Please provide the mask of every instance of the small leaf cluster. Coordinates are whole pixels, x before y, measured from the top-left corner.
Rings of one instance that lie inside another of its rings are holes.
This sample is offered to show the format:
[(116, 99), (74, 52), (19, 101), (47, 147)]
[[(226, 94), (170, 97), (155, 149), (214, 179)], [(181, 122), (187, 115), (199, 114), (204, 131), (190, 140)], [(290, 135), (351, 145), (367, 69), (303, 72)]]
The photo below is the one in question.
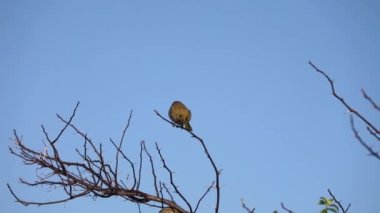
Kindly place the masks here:
[(332, 212), (333, 213), (337, 213), (339, 212), (339, 208), (335, 202), (334, 199), (329, 199), (325, 197), (321, 197), (318, 204), (321, 205), (325, 206), (324, 207), (320, 212), (321, 213), (328, 213)]

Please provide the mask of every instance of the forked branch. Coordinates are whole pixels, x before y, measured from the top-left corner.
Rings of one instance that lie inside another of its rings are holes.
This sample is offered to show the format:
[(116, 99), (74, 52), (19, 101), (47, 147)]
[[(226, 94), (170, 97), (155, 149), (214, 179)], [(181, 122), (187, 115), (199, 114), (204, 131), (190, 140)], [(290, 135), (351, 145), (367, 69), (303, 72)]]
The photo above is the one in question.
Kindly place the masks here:
[(220, 177), (221, 171), (219, 170), (218, 169), (214, 160), (210, 154), (204, 142), (201, 138), (191, 131), (188, 130), (172, 122), (164, 117), (156, 110), (154, 110), (155, 114), (165, 121), (175, 127), (180, 128), (186, 131), (201, 144), (204, 151), (205, 152), (208, 159), (211, 164), (214, 171), (215, 177), (216, 198), (215, 209), (215, 213), (218, 213), (219, 211), (220, 199)]
[[(29, 181), (20, 178), (21, 184), (32, 187), (39, 186), (57, 189), (61, 189), (66, 196), (56, 200), (33, 201), (20, 198), (8, 183), (7, 186), (10, 192), (18, 203), (26, 206), (33, 205), (41, 206), (62, 203), (82, 197), (89, 196), (105, 198), (116, 196), (137, 204), (141, 213), (140, 205), (144, 205), (159, 208), (166, 206), (175, 209), (181, 213), (190, 213), (175, 202), (178, 197), (171, 194), (168, 188), (162, 181), (158, 179), (157, 171), (155, 170), (153, 158), (142, 140), (140, 144), (140, 152), (148, 157), (150, 163), (154, 189), (152, 193), (140, 190), (141, 171), (136, 171), (136, 166), (122, 148), (126, 133), (129, 127), (132, 116), (132, 110), (129, 116), (128, 121), (122, 132), (120, 141), (116, 144), (111, 138), (110, 140), (116, 151), (113, 164), (108, 161), (105, 156), (102, 144), (97, 144), (81, 130), (72, 123), (79, 105), (79, 101), (68, 120), (57, 114), (57, 118), (65, 124), (55, 137), (50, 137), (44, 126), (41, 126), (47, 145), (42, 152), (32, 149), (24, 143), (15, 130), (13, 139), (15, 146), (9, 148), (10, 152), (18, 158), (22, 160), (26, 166), (36, 166), (37, 174), (34, 181)], [(56, 145), (63, 142), (62, 137), (68, 129), (72, 129), (83, 143), (82, 149), (76, 149), (76, 152), (81, 160), (77, 161), (71, 161), (62, 158), (61, 152)], [(137, 168), (142, 168), (142, 160), (140, 160)], [(172, 186), (175, 186), (174, 180), (170, 180)], [(131, 172), (133, 178), (129, 178)]]
[(342, 211), (342, 213), (347, 213), (351, 205), (350, 202), (346, 208), (345, 209), (341, 203), (341, 201), (338, 201), (334, 195), (329, 188), (328, 191), (331, 197), (332, 197), (335, 202), (336, 203), (337, 203), (339, 207)]
[[(367, 127), (368, 132), (378, 141), (380, 141), (380, 132), (378, 128), (370, 121), (357, 110), (350, 106), (344, 99), (344, 98), (337, 93), (335, 88), (334, 81), (323, 71), (316, 66), (311, 62), (309, 60), (309, 64), (313, 67), (315, 71), (323, 75), (328, 82), (329, 82), (332, 94), (351, 114), (350, 115), (350, 120), (351, 128), (357, 141), (367, 150), (370, 154), (371, 155), (380, 160), (380, 154), (377, 152), (361, 138), (354, 124), (354, 117), (356, 117), (366, 125)], [(373, 99), (362, 89), (362, 94), (365, 99), (370, 102), (374, 109), (380, 111), (379, 107)]]

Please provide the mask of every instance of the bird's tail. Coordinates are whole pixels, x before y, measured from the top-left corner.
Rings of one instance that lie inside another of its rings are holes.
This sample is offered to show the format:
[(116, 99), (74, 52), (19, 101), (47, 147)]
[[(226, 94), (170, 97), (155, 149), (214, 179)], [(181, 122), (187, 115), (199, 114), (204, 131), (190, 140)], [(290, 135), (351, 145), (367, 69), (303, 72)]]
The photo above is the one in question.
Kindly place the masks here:
[(184, 128), (189, 131), (192, 131), (192, 128), (189, 122), (185, 122), (187, 123), (184, 123)]

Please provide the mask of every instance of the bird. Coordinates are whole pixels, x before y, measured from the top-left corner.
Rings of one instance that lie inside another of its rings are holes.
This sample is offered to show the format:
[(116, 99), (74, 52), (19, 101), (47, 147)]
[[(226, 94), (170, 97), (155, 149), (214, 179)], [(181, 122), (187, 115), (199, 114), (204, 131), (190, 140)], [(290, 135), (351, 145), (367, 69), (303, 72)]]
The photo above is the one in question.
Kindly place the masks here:
[(168, 113), (171, 120), (175, 123), (179, 125), (185, 129), (189, 131), (192, 131), (192, 128), (189, 122), (190, 122), (191, 118), (191, 111), (180, 101), (174, 101), (171, 106)]
[(168, 207), (164, 207), (166, 208), (162, 208), (159, 212), (160, 213), (181, 213), (176, 209)]

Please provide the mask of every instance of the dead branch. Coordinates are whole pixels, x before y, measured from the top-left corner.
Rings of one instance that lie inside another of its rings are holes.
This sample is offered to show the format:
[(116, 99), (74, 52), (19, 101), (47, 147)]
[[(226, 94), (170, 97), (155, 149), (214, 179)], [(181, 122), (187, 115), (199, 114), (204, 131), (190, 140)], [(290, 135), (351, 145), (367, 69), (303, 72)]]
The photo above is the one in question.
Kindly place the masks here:
[(243, 209), (244, 209), (249, 213), (254, 213), (255, 212), (255, 208), (250, 209), (245, 203), (243, 198), (241, 198), (241, 204)]
[(220, 177), (221, 171), (217, 169), (217, 167), (206, 146), (204, 142), (201, 138), (191, 131), (189, 131), (182, 127), (170, 121), (164, 117), (156, 110), (154, 110), (154, 111), (158, 117), (159, 115), (159, 117), (173, 126), (177, 128), (180, 128), (186, 131), (191, 134), (191, 136), (201, 143), (202, 147), (203, 147), (204, 151), (212, 166), (215, 174), (215, 182), (216, 192), (216, 196), (215, 213), (218, 213), (219, 211), (220, 197)]
[(173, 187), (175, 191), (175, 193), (177, 193), (186, 204), (191, 212), (193, 212), (192, 207), (190, 203), (185, 197), (181, 191), (179, 189), (175, 183), (174, 178), (173, 172), (167, 165), (165, 159), (164, 160), (160, 147), (159, 149), (157, 142), (156, 145), (156, 149), (160, 157), (163, 167), (165, 168), (169, 175), (170, 181), (170, 183)]
[[(51, 138), (43, 125), (41, 126), (47, 145), (43, 152), (37, 151), (24, 144), (22, 140), (14, 129), (14, 137), (15, 147), (9, 147), (10, 153), (22, 160), (25, 165), (30, 166), (35, 166), (37, 171), (35, 180), (29, 181), (20, 178), (20, 183), (24, 185), (32, 187), (39, 186), (61, 190), (65, 196), (60, 199), (44, 201), (32, 201), (21, 198), (17, 194), (12, 188), (10, 184), (7, 184), (8, 189), (17, 202), (25, 206), (32, 205), (42, 206), (63, 203), (75, 199), (88, 196), (106, 198), (118, 196), (137, 205), (141, 213), (140, 205), (144, 205), (159, 208), (167, 207), (175, 209), (181, 213), (188, 213), (193, 212), (190, 203), (188, 207), (190, 211), (186, 210), (179, 205), (174, 201), (179, 197), (170, 194), (169, 189), (158, 178), (154, 165), (153, 157), (149, 152), (143, 140), (140, 144), (140, 159), (137, 172), (135, 165), (130, 158), (123, 150), (123, 142), (132, 117), (132, 111), (131, 111), (126, 125), (123, 130), (120, 141), (116, 144), (110, 137), (110, 141), (113, 145), (116, 151), (114, 164), (107, 163), (106, 157), (101, 143), (97, 144), (82, 131), (72, 123), (79, 105), (79, 101), (68, 120), (57, 114), (57, 118), (64, 123), (64, 126), (55, 137)], [(66, 160), (61, 157), (61, 152), (56, 145), (61, 139), (67, 129), (73, 130), (83, 142), (82, 148), (75, 150), (81, 160), (77, 161)], [(140, 186), (142, 174), (143, 155), (147, 156), (149, 160), (153, 179), (154, 192), (151, 193), (140, 190)], [(120, 168), (125, 168), (123, 165), (130, 169), (133, 179), (131, 180), (122, 176)], [(176, 193), (185, 201), (186, 199), (177, 188)], [(201, 201), (210, 189), (208, 189), (198, 202), (197, 207)], [(158, 152), (162, 161), (164, 162), (162, 152)], [(170, 183), (175, 186), (173, 178), (171, 178)], [(167, 169), (171, 176), (173, 175), (171, 170)], [(159, 151), (157, 142), (155, 145)], [(165, 196), (169, 196), (168, 200)]]
[(215, 181), (213, 181), (204, 193), (200, 198), (197, 203), (195, 208), (194, 212), (197, 212), (198, 209), (200, 204), (202, 201), (210, 191), (214, 185), (215, 183)]
[(353, 113), (356, 116), (361, 120), (377, 134), (380, 134), (380, 132), (375, 126), (356, 110), (349, 105), (343, 98), (344, 97), (339, 96), (336, 92), (333, 80), (323, 71), (318, 68), (311, 62), (308, 63), (315, 69), (315, 70), (323, 75), (328, 81), (330, 85), (333, 96), (343, 104), (349, 112)]
[(374, 108), (375, 109), (379, 111), (380, 111), (380, 108), (376, 102), (372, 100), (373, 99), (369, 96), (367, 94), (363, 88), (361, 91), (364, 98), (370, 102)]
[[(132, 116), (133, 111), (131, 109), (129, 116), (127, 123), (127, 124), (124, 129), (122, 133), (122, 135), (118, 146), (114, 148), (117, 148), (116, 155), (115, 172), (114, 179), (116, 180), (117, 178), (119, 166), (119, 154), (121, 154), (121, 148), (124, 141), (124, 139), (126, 132), (130, 125), (130, 123)], [(115, 142), (114, 144), (111, 138), (110, 141), (115, 145)], [(134, 171), (134, 167), (132, 167), (133, 169)]]
[(157, 176), (155, 170), (153, 159), (151, 155), (148, 151), (145, 145), (145, 142), (143, 141), (141, 142), (142, 148), (145, 152), (147, 156), (148, 154), (150, 164), (151, 166), (151, 173), (153, 177), (153, 184), (155, 189), (156, 195), (157, 196), (158, 196), (159, 198), (160, 194), (157, 183)]
[(283, 210), (287, 211), (289, 213), (294, 213), (294, 212), (286, 207), (283, 202), (281, 202), (281, 206)]
[(336, 203), (338, 204), (340, 209), (341, 209), (343, 213), (347, 213), (351, 205), (350, 202), (347, 207), (348, 208), (344, 208), (341, 203), (341, 201), (338, 201), (334, 195), (329, 188), (328, 191), (330, 195), (333, 199), (335, 202)]
[[(354, 116), (356, 117), (364, 123), (367, 127), (368, 132), (378, 141), (380, 141), (380, 133), (379, 129), (375, 127), (375, 125), (366, 118), (358, 111), (349, 105), (343, 98), (343, 97), (337, 94), (333, 80), (323, 71), (317, 67), (311, 62), (309, 60), (309, 64), (313, 67), (315, 71), (323, 75), (326, 79), (329, 82), (332, 94), (340, 103), (344, 105), (344, 106), (350, 113), (350, 120), (351, 128), (357, 141), (368, 151), (369, 151), (370, 155), (371, 155), (380, 160), (380, 156), (378, 152), (377, 152), (365, 142), (364, 141), (360, 136), (354, 125)], [(370, 102), (374, 108), (374, 109), (379, 110), (379, 106), (368, 96), (366, 92), (362, 89), (362, 93), (364, 98)]]
[(354, 119), (352, 115), (350, 115), (350, 122), (351, 128), (353, 132), (355, 137), (360, 144), (367, 149), (370, 154), (371, 155), (380, 160), (380, 156), (378, 152), (376, 152), (362, 139), (357, 130), (354, 123)]

